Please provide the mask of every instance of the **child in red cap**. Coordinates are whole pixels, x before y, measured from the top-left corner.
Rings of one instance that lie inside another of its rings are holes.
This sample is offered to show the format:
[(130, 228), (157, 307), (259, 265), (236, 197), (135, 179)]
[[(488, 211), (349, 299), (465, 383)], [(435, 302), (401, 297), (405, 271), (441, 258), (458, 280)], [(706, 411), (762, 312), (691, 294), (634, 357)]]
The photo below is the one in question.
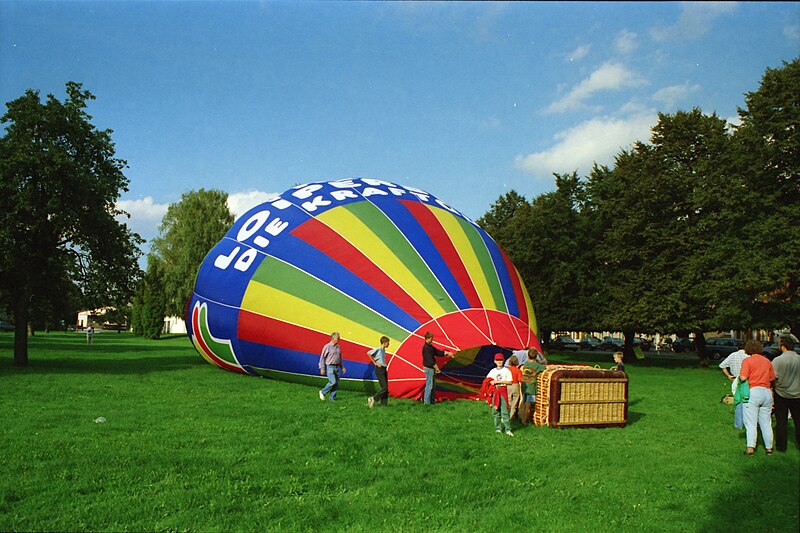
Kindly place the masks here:
[(490, 401), (495, 428), (496, 433), (502, 433), (502, 427), (505, 426), (505, 433), (510, 436), (514, 436), (510, 426), (509, 411), (509, 401), (506, 387), (513, 383), (511, 372), (508, 368), (503, 368), (504, 356), (502, 353), (497, 353), (494, 357), (495, 366), (487, 375), (490, 385), (494, 387)]

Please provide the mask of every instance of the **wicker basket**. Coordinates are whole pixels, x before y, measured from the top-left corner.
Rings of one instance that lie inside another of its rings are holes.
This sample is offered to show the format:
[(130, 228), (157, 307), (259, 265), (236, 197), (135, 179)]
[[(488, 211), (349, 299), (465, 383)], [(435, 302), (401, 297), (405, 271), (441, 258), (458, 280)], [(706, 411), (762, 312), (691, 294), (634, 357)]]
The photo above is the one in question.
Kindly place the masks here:
[(624, 427), (627, 422), (628, 394), (628, 377), (623, 371), (605, 370), (579, 365), (551, 365), (537, 377), (537, 394), (533, 419), (537, 426), (570, 427)]

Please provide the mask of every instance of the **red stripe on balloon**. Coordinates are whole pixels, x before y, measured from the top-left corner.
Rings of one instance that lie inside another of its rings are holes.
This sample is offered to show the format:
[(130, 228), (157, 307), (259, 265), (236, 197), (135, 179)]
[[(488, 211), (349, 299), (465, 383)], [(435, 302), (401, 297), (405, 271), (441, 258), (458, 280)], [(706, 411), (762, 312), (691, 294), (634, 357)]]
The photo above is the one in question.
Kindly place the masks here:
[(413, 298), (389, 276), (363, 253), (330, 227), (315, 219), (310, 219), (295, 229), (291, 233), (333, 259), (394, 303), (409, 315), (421, 323), (431, 320), (430, 314)]
[(431, 240), (453, 275), (472, 308), (479, 308), (483, 307), (469, 273), (463, 263), (455, 247), (438, 219), (425, 203), (404, 200), (399, 201), (409, 210)]
[(509, 258), (502, 249), (500, 250), (511, 280), (520, 315), (519, 317), (524, 323), (528, 324), (529, 320), (527, 306), (518, 272)]
[[(286, 349), (315, 354), (320, 354), (324, 346), (330, 342), (330, 333), (324, 333), (266, 316), (240, 309), (237, 334), (240, 340)], [(372, 348), (341, 338), (339, 343), (342, 351), (342, 356), (346, 361), (361, 362), (369, 362), (365, 352)]]

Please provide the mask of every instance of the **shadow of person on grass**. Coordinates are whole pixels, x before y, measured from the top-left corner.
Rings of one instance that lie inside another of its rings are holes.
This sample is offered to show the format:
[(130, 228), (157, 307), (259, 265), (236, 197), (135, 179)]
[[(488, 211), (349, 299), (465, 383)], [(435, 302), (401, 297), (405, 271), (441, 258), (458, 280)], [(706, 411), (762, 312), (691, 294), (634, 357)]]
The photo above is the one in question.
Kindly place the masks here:
[(11, 358), (3, 358), (0, 362), (0, 378), (28, 374), (106, 374), (116, 375), (131, 374), (144, 374), (156, 372), (167, 372), (201, 366), (210, 366), (204, 360), (195, 354), (154, 356), (129, 358), (69, 357), (54, 358), (50, 356), (38, 360), (34, 352), (29, 359), (29, 367), (14, 367)]

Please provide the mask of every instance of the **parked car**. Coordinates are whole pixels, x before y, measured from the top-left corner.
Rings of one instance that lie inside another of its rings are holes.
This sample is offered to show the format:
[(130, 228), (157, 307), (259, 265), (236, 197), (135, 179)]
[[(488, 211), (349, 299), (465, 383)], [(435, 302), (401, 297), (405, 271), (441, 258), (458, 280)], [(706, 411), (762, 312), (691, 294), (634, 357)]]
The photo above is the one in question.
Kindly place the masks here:
[(762, 354), (770, 360), (772, 360), (776, 357), (782, 353), (777, 342), (772, 343), (763, 345), (763, 349)]
[(576, 351), (580, 350), (580, 344), (571, 337), (567, 336), (559, 336), (554, 340), (550, 344), (551, 349), (556, 350), (565, 350)]
[(673, 352), (677, 353), (681, 353), (688, 352), (697, 350), (693, 339), (682, 337), (677, 337), (672, 343), (672, 348)]
[(0, 321), (0, 331), (5, 332), (11, 332), (15, 331), (15, 325), (7, 321)]
[(730, 338), (708, 338), (706, 341), (706, 354), (710, 359), (717, 360), (723, 359), (732, 353), (741, 349), (744, 345), (744, 341), (740, 339)]
[(623, 349), (624, 345), (624, 339), (617, 337), (605, 336), (600, 346), (600, 349), (610, 351), (619, 351)]
[(648, 351), (652, 349), (652, 342), (647, 339), (639, 337), (635, 337), (633, 341), (633, 347), (640, 346), (643, 351)]
[(599, 350), (601, 345), (601, 341), (595, 337), (591, 336), (581, 339), (579, 342), (580, 348), (583, 350), (589, 350), (593, 351), (595, 350)]

